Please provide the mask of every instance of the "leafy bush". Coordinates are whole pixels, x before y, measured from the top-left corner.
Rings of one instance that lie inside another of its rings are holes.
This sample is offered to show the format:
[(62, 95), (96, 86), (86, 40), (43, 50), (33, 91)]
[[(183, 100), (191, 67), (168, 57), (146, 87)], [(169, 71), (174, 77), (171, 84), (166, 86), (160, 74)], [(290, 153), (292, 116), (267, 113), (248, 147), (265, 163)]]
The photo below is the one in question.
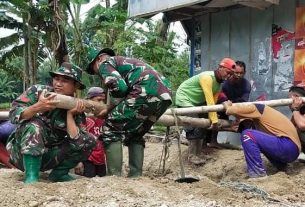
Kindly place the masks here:
[(2, 72), (1, 74), (0, 72), (1, 77), (0, 82), (0, 94), (1, 100), (11, 100), (17, 97), (18, 94), (15, 89), (16, 89), (17, 82), (13, 80), (10, 79), (6, 73)]
[(11, 107), (11, 103), (0, 103), (0, 109), (9, 109)]

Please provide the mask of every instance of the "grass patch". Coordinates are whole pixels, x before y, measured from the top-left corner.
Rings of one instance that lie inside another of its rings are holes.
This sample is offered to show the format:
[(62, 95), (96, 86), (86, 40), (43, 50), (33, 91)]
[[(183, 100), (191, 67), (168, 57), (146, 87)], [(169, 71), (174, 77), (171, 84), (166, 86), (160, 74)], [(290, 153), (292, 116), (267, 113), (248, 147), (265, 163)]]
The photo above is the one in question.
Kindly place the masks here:
[(11, 103), (7, 102), (9, 103), (0, 103), (0, 109), (10, 109), (11, 107)]
[(156, 122), (153, 126), (153, 130), (157, 132), (164, 133), (166, 132), (167, 128), (167, 127), (161, 124), (157, 123)]

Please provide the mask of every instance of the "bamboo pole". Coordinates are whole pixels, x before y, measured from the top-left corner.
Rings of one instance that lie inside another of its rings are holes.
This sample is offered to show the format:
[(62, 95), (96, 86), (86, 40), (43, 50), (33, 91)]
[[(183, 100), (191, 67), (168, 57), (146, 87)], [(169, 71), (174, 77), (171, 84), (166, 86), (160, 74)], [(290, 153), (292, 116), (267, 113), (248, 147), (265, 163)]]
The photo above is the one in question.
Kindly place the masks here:
[[(168, 109), (164, 114), (168, 115), (173, 114), (172, 110), (178, 115), (196, 114), (212, 112), (217, 112), (224, 111), (224, 106), (221, 104), (217, 104), (219, 105), (201, 106), (192, 107), (180, 108)], [(262, 104), (267, 105), (273, 107), (282, 106), (286, 106), (292, 103), (292, 99), (290, 98), (286, 99), (280, 99), (276, 100), (260, 101), (249, 102), (237, 103), (233, 103), (234, 106), (240, 106), (240, 107), (255, 103), (256, 104)], [(302, 97), (303, 102), (305, 102), (305, 97)]]
[[(177, 116), (178, 125), (181, 126), (189, 126), (201, 128), (208, 128), (211, 124), (210, 120), (208, 119), (201, 118), (197, 118), (185, 116)], [(165, 126), (174, 126), (175, 124), (174, 116), (170, 115), (162, 115), (157, 122)], [(0, 120), (4, 120), (8, 119), (9, 113), (8, 111), (0, 111)], [(224, 127), (230, 127), (231, 125), (230, 121), (220, 119), (221, 126)]]
[(0, 111), (0, 120), (7, 120), (9, 116), (9, 111)]
[[(85, 112), (87, 113), (91, 113), (95, 115), (99, 114), (102, 110), (107, 108), (109, 106), (108, 105), (89, 100), (81, 99), (69, 96), (59, 94), (51, 92), (43, 92), (45, 96), (49, 96), (53, 94), (57, 94), (56, 95), (53, 100), (58, 101), (58, 104), (55, 106), (58, 108), (67, 109), (71, 109), (75, 107), (78, 99), (84, 101), (86, 109)], [(7, 111), (0, 111), (0, 120), (4, 120), (8, 119), (9, 115), (9, 112)]]
[(86, 109), (85, 112), (87, 113), (91, 113), (95, 115), (99, 114), (102, 110), (107, 108), (108, 105), (101, 103), (89, 100), (81, 99), (69, 96), (59, 94), (51, 92), (45, 92), (45, 96), (49, 96), (55, 94), (54, 100), (60, 102), (55, 106), (58, 108), (67, 109), (71, 109), (75, 107), (78, 99), (84, 101)]
[[(213, 111), (223, 111), (224, 109), (223, 104), (218, 105), (204, 106), (199, 107), (179, 108), (175, 108), (169, 109), (161, 116), (157, 122), (163, 125), (168, 126), (174, 126), (175, 124), (174, 115), (173, 117), (172, 112), (178, 114), (186, 114), (205, 113)], [(177, 118), (179, 126), (189, 126), (203, 128), (208, 128), (211, 124), (210, 119), (198, 118), (178, 115)], [(244, 106), (253, 103), (258, 103), (267, 105), (272, 106), (281, 106), (288, 105), (292, 103), (292, 99), (280, 99), (278, 100), (261, 101), (240, 103), (235, 103), (232, 105)], [(61, 102), (57, 105), (58, 108), (62, 108), (69, 109), (75, 106), (77, 98), (57, 94), (56, 99)], [(88, 100), (84, 100), (88, 103), (88, 111), (95, 114), (106, 107), (108, 106), (106, 104), (100, 105), (94, 102)], [(227, 120), (220, 120), (222, 127), (230, 127), (231, 123)], [(9, 112), (5, 111), (6, 112), (0, 112), (0, 119), (8, 119)], [(50, 91), (47, 95), (51, 95)], [(303, 102), (305, 102), (305, 98), (303, 98)]]
[[(211, 122), (209, 119), (201, 118), (197, 118), (185, 116), (177, 116), (177, 122), (179, 126), (188, 126), (202, 128), (207, 128), (211, 126)], [(163, 125), (168, 126), (174, 126), (175, 124), (175, 120), (174, 116), (170, 115), (162, 115), (157, 122)], [(232, 126), (231, 125), (231, 121), (225, 120), (220, 119), (220, 123), (223, 128)]]

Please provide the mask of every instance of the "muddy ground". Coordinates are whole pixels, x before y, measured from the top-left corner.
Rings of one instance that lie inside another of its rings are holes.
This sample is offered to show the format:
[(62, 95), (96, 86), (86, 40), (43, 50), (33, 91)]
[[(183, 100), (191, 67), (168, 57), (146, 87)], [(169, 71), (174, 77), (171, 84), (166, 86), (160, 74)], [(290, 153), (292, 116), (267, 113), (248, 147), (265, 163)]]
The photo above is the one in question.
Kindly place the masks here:
[[(111, 176), (91, 179), (80, 177), (75, 181), (63, 183), (48, 183), (47, 178), (47, 172), (41, 174), (41, 182), (29, 185), (23, 184), (23, 173), (17, 170), (0, 168), (0, 206), (29, 206), (62, 207), (66, 206), (101, 207), (107, 206), (120, 207), (156, 206), (163, 207), (179, 206), (177, 207), (222, 206), (305, 206), (305, 164), (298, 161), (290, 164), (286, 172), (278, 172), (266, 161), (268, 175), (267, 179), (254, 181), (247, 178), (243, 154), (241, 150), (217, 149), (211, 148), (207, 150), (211, 157), (204, 166), (189, 165), (186, 160), (187, 156), (187, 146), (182, 145), (182, 152), (185, 165), (185, 171), (187, 176), (197, 177), (201, 180), (191, 184), (174, 182), (180, 176), (180, 170), (178, 157), (177, 143), (174, 139), (169, 147), (169, 156), (166, 162), (165, 171), (162, 175), (161, 155), (164, 145), (160, 142), (148, 142), (145, 150), (144, 177), (132, 179), (126, 177), (127, 163), (127, 156), (124, 156), (124, 177)], [(125, 146), (124, 155), (127, 151)]]

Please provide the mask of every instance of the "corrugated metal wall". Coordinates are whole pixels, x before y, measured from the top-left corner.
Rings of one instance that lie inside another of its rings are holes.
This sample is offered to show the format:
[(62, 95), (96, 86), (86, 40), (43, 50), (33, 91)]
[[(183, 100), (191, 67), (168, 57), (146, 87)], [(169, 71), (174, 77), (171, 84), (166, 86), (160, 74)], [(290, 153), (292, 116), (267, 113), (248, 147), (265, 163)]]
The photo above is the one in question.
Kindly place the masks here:
[(247, 66), (247, 71), (246, 78), (253, 82), (253, 86), (251, 96), (251, 101), (264, 94), (268, 100), (287, 97), (287, 86), (291, 85), (293, 81), (293, 75), (294, 41), (288, 41), (282, 46), (291, 51), (290, 56), (283, 61), (275, 60), (273, 57), (271, 42), (272, 32), (272, 25), (275, 24), (285, 30), (294, 32), (295, 28), (295, 10), (298, 2), (298, 6), (305, 6), (305, 0), (296, 1), (294, 0), (281, 0), (280, 5), (271, 7), (265, 10), (261, 10), (249, 8), (244, 8), (204, 15), (193, 20), (200, 23), (200, 32), (195, 33), (195, 49), (196, 43), (200, 43), (200, 50), (195, 50), (195, 64), (199, 59), (202, 67), (194, 68), (194, 75), (205, 70), (214, 70), (221, 58), (229, 56), (236, 60), (240, 60), (245, 62)]

